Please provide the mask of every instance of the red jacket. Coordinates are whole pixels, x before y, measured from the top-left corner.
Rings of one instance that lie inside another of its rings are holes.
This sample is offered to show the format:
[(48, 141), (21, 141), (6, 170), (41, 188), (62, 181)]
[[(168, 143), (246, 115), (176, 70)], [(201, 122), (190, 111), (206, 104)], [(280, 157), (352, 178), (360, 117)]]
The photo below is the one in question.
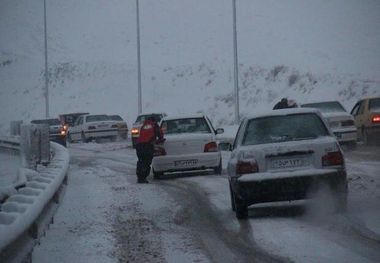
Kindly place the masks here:
[(143, 124), (140, 129), (140, 133), (138, 139), (137, 138), (137, 143), (155, 143), (157, 138), (160, 140), (164, 139), (163, 138), (162, 132), (156, 122), (154, 122), (150, 120), (145, 120)]

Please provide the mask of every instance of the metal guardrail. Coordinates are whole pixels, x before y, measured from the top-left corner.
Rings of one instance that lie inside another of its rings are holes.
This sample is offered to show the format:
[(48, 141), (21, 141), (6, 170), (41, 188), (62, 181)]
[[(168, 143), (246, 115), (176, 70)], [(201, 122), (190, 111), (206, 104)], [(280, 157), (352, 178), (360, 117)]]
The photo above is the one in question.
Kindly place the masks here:
[[(26, 262), (31, 261), (31, 253), (35, 245), (51, 221), (62, 196), (63, 189), (67, 183), (67, 172), (69, 165), (69, 154), (66, 148), (56, 143), (50, 142), (49, 162), (42, 165), (35, 166), (36, 170), (21, 168), (20, 172), (26, 180), (25, 185), (15, 190), (0, 206), (0, 262)], [(0, 147), (8, 148), (25, 152), (22, 148), (25, 144), (19, 136), (0, 137)]]

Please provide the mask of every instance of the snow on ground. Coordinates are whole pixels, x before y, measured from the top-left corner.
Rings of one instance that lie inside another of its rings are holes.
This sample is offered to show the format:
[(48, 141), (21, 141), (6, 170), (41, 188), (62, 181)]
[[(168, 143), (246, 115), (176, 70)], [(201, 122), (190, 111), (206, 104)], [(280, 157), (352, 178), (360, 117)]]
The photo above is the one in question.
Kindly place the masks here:
[(376, 173), (380, 164), (379, 158), (362, 158), (368, 154), (374, 156), (376, 151), (361, 146), (354, 152), (346, 152), (347, 165), (349, 172), (349, 203), (348, 212), (343, 215), (335, 214), (328, 209), (329, 195), (322, 195), (320, 202), (302, 201), (254, 205), (250, 207), (248, 221), (238, 221), (231, 209), (228, 182), (225, 172), (222, 176), (208, 175), (169, 176), (166, 180), (153, 180), (147, 185), (136, 184), (135, 169), (136, 158), (135, 151), (123, 142), (108, 143), (72, 144), (68, 146), (72, 155), (72, 163), (69, 175), (69, 182), (65, 197), (48, 232), (34, 252), (33, 260), (37, 262), (49, 262), (53, 258), (61, 262), (160, 262), (211, 262), (209, 257), (220, 262), (243, 260), (248, 259), (234, 254), (228, 250), (238, 245), (242, 251), (249, 245), (253, 255), (268, 255), (271, 260), (302, 262), (377, 262), (380, 257), (379, 243), (375, 238), (379, 236), (378, 205), (380, 179)]
[(127, 144), (122, 142), (103, 144), (73, 144), (69, 146), (72, 158), (67, 189), (64, 199), (55, 217), (55, 222), (51, 226), (46, 235), (41, 241), (40, 246), (36, 247), (33, 254), (33, 261), (40, 262), (49, 262), (53, 259), (58, 262), (208, 262), (207, 258), (200, 249), (195, 246), (190, 234), (183, 227), (169, 224), (172, 218), (176, 218), (179, 208), (157, 184), (141, 185), (136, 184), (135, 168), (136, 158), (133, 150), (126, 150)]

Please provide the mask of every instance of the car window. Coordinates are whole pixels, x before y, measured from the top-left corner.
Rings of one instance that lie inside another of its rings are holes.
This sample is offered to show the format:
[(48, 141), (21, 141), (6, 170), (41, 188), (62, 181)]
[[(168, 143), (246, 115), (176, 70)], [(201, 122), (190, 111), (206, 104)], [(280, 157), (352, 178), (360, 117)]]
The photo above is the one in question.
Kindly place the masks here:
[(123, 119), (118, 115), (111, 115), (109, 116), (108, 116), (110, 120), (119, 121), (123, 121)]
[(271, 143), (300, 140), (313, 139), (322, 136), (327, 136), (329, 133), (323, 122), (318, 115), (311, 113), (307, 113), (305, 114), (295, 114), (280, 116), (274, 116), (258, 118), (249, 120), (246, 128), (244, 134), (242, 145), (251, 145)]
[(161, 114), (148, 114), (144, 115), (139, 115), (136, 120), (135, 122), (137, 123), (142, 122), (143, 122), (150, 117), (154, 117), (157, 123), (160, 122), (163, 117), (163, 115)]
[(242, 135), (243, 137), (243, 128), (245, 121), (243, 121), (241, 122), (235, 137), (233, 145), (233, 149), (235, 149), (237, 147), (239, 139), (241, 138)]
[(353, 108), (351, 112), (351, 114), (355, 116), (356, 115), (358, 114), (358, 110), (360, 106), (361, 102), (358, 102)]
[(186, 118), (182, 119), (166, 120), (162, 122), (161, 127), (164, 133), (167, 134), (172, 134), (193, 133), (211, 133), (211, 130), (209, 126), (204, 118)]
[(322, 112), (324, 113), (335, 112), (346, 112), (345, 108), (337, 101), (332, 101), (330, 102), (326, 102), (314, 103), (304, 104), (300, 106), (303, 107), (312, 108), (316, 108), (318, 109)]
[(109, 120), (107, 116), (108, 115), (88, 115), (90, 116), (86, 116), (86, 122), (92, 122), (101, 121), (105, 121)]
[(369, 106), (368, 108), (370, 112), (380, 112), (380, 98), (376, 98), (374, 99), (370, 99), (369, 102)]

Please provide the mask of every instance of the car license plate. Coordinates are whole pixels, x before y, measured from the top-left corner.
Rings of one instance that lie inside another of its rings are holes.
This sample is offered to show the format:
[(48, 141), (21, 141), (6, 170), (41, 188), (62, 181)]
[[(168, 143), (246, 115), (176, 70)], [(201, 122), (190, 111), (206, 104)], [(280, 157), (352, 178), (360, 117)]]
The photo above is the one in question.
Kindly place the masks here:
[(310, 164), (309, 159), (305, 158), (292, 158), (290, 159), (272, 159), (271, 162), (271, 168), (276, 169), (288, 168), (303, 167), (307, 166)]
[(97, 126), (100, 128), (104, 128), (108, 127), (108, 124), (101, 124)]
[(193, 159), (191, 160), (183, 160), (175, 161), (174, 164), (176, 167), (178, 166), (182, 167), (193, 166), (197, 164), (198, 160), (197, 159)]

